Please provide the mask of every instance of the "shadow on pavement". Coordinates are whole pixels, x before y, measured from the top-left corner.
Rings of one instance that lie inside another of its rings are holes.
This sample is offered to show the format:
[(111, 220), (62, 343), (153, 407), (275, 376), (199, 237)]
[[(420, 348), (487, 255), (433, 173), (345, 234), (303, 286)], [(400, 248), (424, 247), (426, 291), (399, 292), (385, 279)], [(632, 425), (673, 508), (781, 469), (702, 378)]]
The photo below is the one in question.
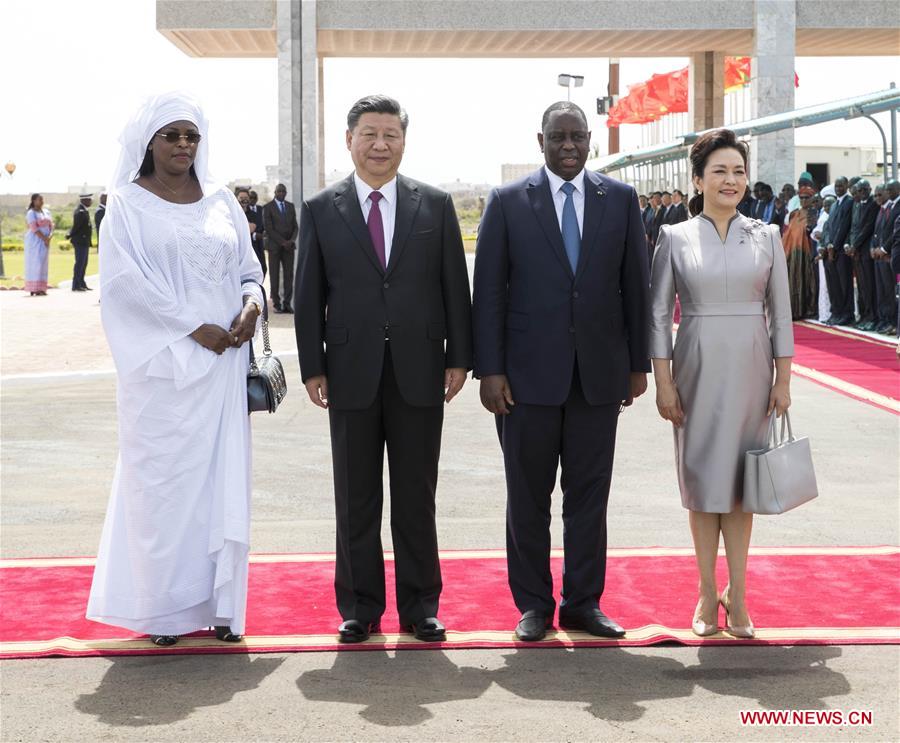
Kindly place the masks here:
[(120, 657), (110, 659), (110, 665), (96, 690), (90, 694), (81, 695), (73, 704), (78, 711), (95, 716), (100, 722), (114, 726), (137, 727), (169, 724), (189, 717), (198, 707), (212, 707), (228, 703), (237, 693), (255, 688), (284, 662), (284, 658), (232, 654), (199, 656), (175, 655), (156, 657)]
[(700, 648), (697, 665), (686, 665), (679, 660), (616, 648), (559, 650), (553, 649), (517, 650), (502, 656), (505, 666), (494, 670), (456, 665), (444, 652), (397, 652), (393, 658), (383, 651), (339, 652), (331, 669), (307, 671), (296, 681), (301, 694), (310, 701), (340, 702), (364, 706), (359, 716), (374, 724), (390, 727), (415, 726), (433, 717), (426, 705), (480, 697), (493, 682), (521, 699), (584, 704), (584, 710), (599, 719), (629, 723), (642, 718), (648, 702), (691, 697), (699, 687), (718, 695), (749, 698), (764, 709), (810, 709), (827, 707), (824, 698), (848, 694), (852, 690), (845, 676), (827, 667), (827, 661), (842, 656), (841, 648), (826, 646), (797, 646), (793, 647), (756, 647)]
[(823, 698), (850, 694), (852, 688), (846, 677), (828, 667), (826, 662), (843, 656), (842, 648), (835, 646), (802, 646), (743, 647), (729, 648), (700, 647), (698, 654), (699, 665), (687, 667), (671, 675), (687, 680), (716, 694), (748, 698), (754, 700), (758, 707), (768, 709), (823, 709), (829, 706)]
[(302, 674), (296, 684), (305, 698), (311, 701), (341, 702), (366, 706), (358, 714), (370, 723), (390, 727), (413, 726), (428, 721), (434, 715), (425, 705), (479, 698), (491, 684), (490, 672), (472, 667), (459, 667), (441, 651), (400, 651), (393, 656), (381, 651), (344, 651), (336, 653), (334, 665), (329, 669), (312, 670)]

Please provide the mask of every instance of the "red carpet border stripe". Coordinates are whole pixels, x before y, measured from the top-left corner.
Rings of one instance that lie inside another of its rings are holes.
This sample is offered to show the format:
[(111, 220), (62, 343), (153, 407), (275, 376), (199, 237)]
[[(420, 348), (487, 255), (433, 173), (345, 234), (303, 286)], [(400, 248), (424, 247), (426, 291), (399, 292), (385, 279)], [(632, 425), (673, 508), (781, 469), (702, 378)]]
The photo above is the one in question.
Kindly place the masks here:
[[(400, 632), (393, 596), (393, 561), (386, 560), (387, 607), (380, 633), (361, 645), (340, 645), (335, 631), (340, 619), (334, 606), (333, 555), (252, 555), (246, 637), (240, 644), (219, 643), (208, 630), (191, 634), (172, 647), (158, 648), (138, 634), (85, 620), (84, 611), (93, 571), (90, 558), (5, 560), (0, 590), (0, 657), (85, 656), (369, 650), (400, 650), (541, 647), (611, 647), (643, 646), (666, 642), (688, 645), (747, 644), (900, 644), (900, 577), (897, 570), (900, 548), (892, 546), (848, 547), (753, 547), (748, 576), (748, 600), (759, 633), (750, 641), (721, 633), (702, 639), (691, 634), (689, 624), (696, 598), (696, 568), (692, 549), (656, 547), (611, 549), (607, 569), (607, 589), (600, 604), (627, 629), (627, 637), (609, 641), (574, 631), (551, 632), (541, 644), (517, 643), (513, 631), (518, 615), (508, 590), (504, 550), (464, 550), (443, 552), (444, 587), (439, 614), (450, 630), (443, 643), (422, 643)], [(551, 566), (557, 588), (563, 568), (559, 550), (554, 550)], [(720, 586), (728, 579), (724, 558), (717, 563)]]
[(183, 637), (175, 647), (155, 647), (147, 639), (117, 638), (87, 641), (66, 637), (40, 642), (0, 642), (0, 658), (35, 658), (53, 655), (67, 657), (92, 657), (136, 655), (245, 654), (301, 652), (469, 649), (611, 647), (644, 647), (666, 642), (673, 642), (688, 646), (728, 646), (896, 644), (900, 644), (900, 628), (860, 627), (850, 629), (838, 627), (790, 628), (761, 628), (754, 639), (736, 638), (722, 632), (703, 638), (695, 636), (690, 629), (665, 627), (661, 625), (648, 625), (630, 630), (623, 640), (598, 638), (582, 632), (550, 631), (543, 641), (532, 643), (519, 642), (511, 631), (448, 632), (444, 643), (424, 643), (407, 634), (373, 634), (368, 642), (352, 645), (338, 645), (335, 635), (300, 635), (246, 636), (242, 642), (227, 645), (208, 637)]

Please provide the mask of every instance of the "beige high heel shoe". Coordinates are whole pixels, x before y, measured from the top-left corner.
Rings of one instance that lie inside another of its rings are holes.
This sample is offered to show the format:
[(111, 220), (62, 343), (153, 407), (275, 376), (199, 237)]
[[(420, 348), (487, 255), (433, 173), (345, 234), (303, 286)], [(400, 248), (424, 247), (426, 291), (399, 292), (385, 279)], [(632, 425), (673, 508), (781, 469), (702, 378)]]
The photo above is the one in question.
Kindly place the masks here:
[(752, 622), (745, 626), (733, 626), (730, 620), (730, 609), (729, 592), (730, 586), (727, 586), (720, 597), (719, 601), (723, 607), (726, 613), (726, 622), (725, 631), (735, 637), (745, 639), (751, 639), (755, 637), (755, 630)]
[(694, 634), (701, 637), (709, 636), (719, 632), (718, 619), (718, 600), (716, 603), (716, 621), (712, 623), (707, 623), (700, 618), (700, 608), (702, 599), (698, 599), (691, 627)]

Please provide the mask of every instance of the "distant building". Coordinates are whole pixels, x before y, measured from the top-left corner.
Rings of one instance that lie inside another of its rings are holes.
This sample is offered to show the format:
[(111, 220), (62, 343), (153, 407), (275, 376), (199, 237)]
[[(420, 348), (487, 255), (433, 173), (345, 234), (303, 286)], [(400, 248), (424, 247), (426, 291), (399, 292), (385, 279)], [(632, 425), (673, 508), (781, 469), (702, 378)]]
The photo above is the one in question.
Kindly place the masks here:
[[(883, 150), (873, 146), (812, 146), (803, 145), (795, 147), (795, 174), (807, 171), (812, 175), (814, 181), (819, 188), (834, 181), (838, 177), (866, 176), (875, 182), (881, 182)], [(777, 190), (784, 184), (777, 184)]]
[(325, 175), (324, 184), (326, 188), (344, 179), (350, 174), (350, 170), (340, 170), (334, 169)]
[(438, 188), (454, 195), (480, 195), (488, 193), (492, 186), (484, 183), (478, 184), (463, 182), (458, 179), (452, 182), (439, 184)]
[(501, 165), (501, 184), (505, 184), (519, 179), (526, 176), (541, 167), (541, 164), (534, 164), (506, 163)]

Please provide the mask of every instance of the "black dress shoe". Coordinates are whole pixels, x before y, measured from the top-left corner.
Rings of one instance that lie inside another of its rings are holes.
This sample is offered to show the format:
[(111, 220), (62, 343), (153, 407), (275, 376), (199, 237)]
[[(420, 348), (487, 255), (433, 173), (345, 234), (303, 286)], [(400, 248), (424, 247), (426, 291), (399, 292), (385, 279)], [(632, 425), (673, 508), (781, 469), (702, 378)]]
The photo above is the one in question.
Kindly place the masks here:
[(293, 310), (291, 305), (287, 304), (283, 305), (283, 312), (289, 314), (293, 314)]
[(561, 610), (559, 620), (560, 627), (583, 630), (594, 636), (617, 638), (625, 636), (625, 630), (617, 623), (609, 618), (597, 607), (571, 613), (567, 613)]
[(446, 628), (437, 617), (429, 617), (413, 623), (400, 625), (403, 631), (413, 633), (417, 639), (427, 642), (442, 641), (446, 639)]
[(284, 311), (281, 304), (274, 304), (273, 307), (273, 311), (276, 313), (280, 314), (284, 312)]
[(515, 631), (517, 638), (522, 641), (529, 642), (535, 642), (544, 639), (547, 629), (552, 627), (552, 616), (548, 616), (539, 610), (528, 610), (522, 614)]
[(363, 622), (354, 619), (350, 619), (343, 622), (339, 627), (340, 642), (345, 643), (356, 643), (363, 642), (369, 639), (370, 634), (380, 633), (380, 622)]

